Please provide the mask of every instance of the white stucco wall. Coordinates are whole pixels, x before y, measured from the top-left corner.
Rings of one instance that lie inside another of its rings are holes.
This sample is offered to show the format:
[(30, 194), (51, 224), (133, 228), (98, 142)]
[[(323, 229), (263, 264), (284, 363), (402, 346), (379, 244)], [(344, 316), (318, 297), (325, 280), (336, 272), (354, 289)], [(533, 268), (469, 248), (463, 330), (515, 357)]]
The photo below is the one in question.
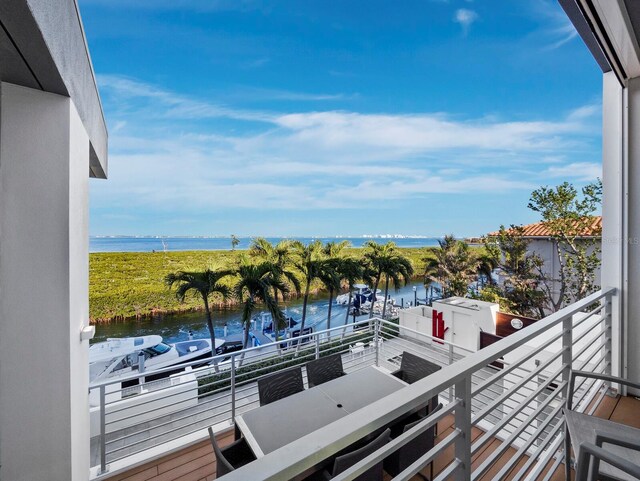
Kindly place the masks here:
[[(530, 239), (528, 248), (528, 252), (536, 254), (542, 258), (543, 262), (543, 270), (548, 277), (555, 279), (559, 279), (560, 264), (557, 252), (556, 242), (554, 240), (546, 238), (535, 239)], [(601, 285), (601, 266), (596, 270), (595, 283), (597, 285)], [(553, 287), (553, 291), (555, 295), (559, 294), (560, 287), (559, 283), (555, 283)], [(589, 253), (593, 253), (594, 247), (591, 247), (588, 251)]]
[(15, 481), (49, 480), (71, 481), (88, 479), (89, 470), (88, 341), (80, 342), (80, 331), (88, 322), (88, 207), (89, 141), (72, 101), (66, 97), (2, 83), (0, 102), (0, 465), (0, 479)]

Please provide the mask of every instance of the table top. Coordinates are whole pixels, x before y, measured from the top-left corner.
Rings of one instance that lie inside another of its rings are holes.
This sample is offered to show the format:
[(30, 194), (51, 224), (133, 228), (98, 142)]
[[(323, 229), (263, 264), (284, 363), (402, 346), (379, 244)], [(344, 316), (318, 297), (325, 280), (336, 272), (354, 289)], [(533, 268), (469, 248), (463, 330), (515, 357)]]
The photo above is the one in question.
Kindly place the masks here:
[(362, 408), (398, 390), (407, 385), (406, 383), (395, 377), (372, 366), (335, 379), (331, 381), (317, 386), (336, 402), (342, 405), (344, 409), (350, 413)]
[(236, 422), (256, 456), (261, 457), (357, 410), (404, 387), (406, 383), (375, 367), (371, 366), (338, 378), (242, 414), (236, 417)]

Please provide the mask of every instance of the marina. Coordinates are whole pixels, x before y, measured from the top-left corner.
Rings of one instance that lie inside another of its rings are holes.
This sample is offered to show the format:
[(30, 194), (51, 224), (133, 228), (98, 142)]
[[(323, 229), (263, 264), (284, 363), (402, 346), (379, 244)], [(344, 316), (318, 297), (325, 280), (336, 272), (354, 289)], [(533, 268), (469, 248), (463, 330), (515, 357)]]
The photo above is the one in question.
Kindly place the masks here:
[[(155, 335), (161, 336), (165, 342), (172, 343), (188, 340), (190, 331), (194, 339), (210, 339), (203, 311), (175, 314), (160, 314), (144, 319), (100, 324), (96, 326), (96, 334), (91, 343), (104, 341), (108, 338), (116, 338)], [(242, 333), (241, 316), (241, 307), (213, 311), (213, 319), (216, 337), (221, 338)], [(325, 329), (329, 304), (327, 295), (318, 295), (310, 298), (307, 310), (306, 326), (311, 326), (318, 330)], [(390, 289), (390, 295), (397, 305), (406, 306), (414, 304), (416, 299), (423, 304), (428, 293), (421, 282), (414, 281), (396, 290)], [(284, 305), (285, 316), (300, 320), (302, 313), (302, 298), (288, 300)], [(347, 310), (347, 306), (333, 302), (331, 327), (345, 325)], [(353, 316), (349, 315), (349, 322), (353, 322)], [(360, 316), (358, 320), (366, 317)]]

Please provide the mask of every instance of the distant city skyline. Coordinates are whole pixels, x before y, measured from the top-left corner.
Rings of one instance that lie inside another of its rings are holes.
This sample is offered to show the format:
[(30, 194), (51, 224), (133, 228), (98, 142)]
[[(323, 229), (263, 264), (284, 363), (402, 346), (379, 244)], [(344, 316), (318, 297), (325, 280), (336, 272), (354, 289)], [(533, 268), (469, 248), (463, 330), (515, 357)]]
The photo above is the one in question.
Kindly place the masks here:
[(542, 185), (556, 185), (566, 180), (580, 186), (597, 178), (601, 170), (601, 72), (557, 3), (551, 0), (509, 1), (430, 0), (384, 1), (339, 1), (181, 0), (79, 0), (110, 135), (109, 181), (91, 180), (90, 233), (94, 236), (111, 235), (317, 237), (358, 237), (386, 232), (435, 238), (451, 233), (459, 237), (476, 236), (496, 230), (500, 224), (527, 224), (540, 219), (526, 207), (531, 191)]

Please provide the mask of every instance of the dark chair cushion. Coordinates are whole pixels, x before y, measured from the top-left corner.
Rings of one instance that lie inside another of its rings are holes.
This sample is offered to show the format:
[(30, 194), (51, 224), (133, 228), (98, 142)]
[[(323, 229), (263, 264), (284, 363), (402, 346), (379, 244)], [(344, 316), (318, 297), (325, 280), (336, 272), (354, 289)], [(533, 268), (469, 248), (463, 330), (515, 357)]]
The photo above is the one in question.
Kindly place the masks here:
[(256, 458), (254, 454), (244, 438), (239, 439), (221, 449), (218, 444), (211, 427), (208, 428), (210, 438), (216, 459), (216, 477), (220, 477), (230, 472), (255, 460)]
[(303, 380), (301, 367), (295, 367), (266, 376), (258, 380), (258, 386), (260, 405), (265, 405), (304, 390)]
[[(367, 445), (349, 453), (339, 456), (335, 459), (332, 471), (328, 478), (334, 477), (343, 472), (383, 446), (390, 441), (390, 429), (387, 429)], [(354, 479), (357, 481), (382, 481), (383, 477), (383, 463), (382, 461)]]
[[(436, 430), (434, 425), (387, 457), (384, 461), (384, 470), (392, 476), (396, 476), (408, 467), (428, 451), (434, 447), (435, 443)], [(408, 431), (424, 420), (424, 417), (416, 414), (411, 414), (405, 421), (402, 431), (403, 434)], [(440, 404), (431, 412), (436, 412), (442, 408), (442, 404)], [(400, 436), (399, 432), (395, 437)]]
[(423, 358), (406, 351), (403, 351), (400, 370), (395, 371), (392, 374), (407, 383), (411, 384), (441, 369), (440, 365), (431, 362)]
[(345, 375), (342, 362), (342, 355), (339, 353), (330, 356), (324, 357), (311, 361), (306, 364), (307, 378), (309, 386), (310, 387), (316, 386), (334, 379), (341, 376)]

